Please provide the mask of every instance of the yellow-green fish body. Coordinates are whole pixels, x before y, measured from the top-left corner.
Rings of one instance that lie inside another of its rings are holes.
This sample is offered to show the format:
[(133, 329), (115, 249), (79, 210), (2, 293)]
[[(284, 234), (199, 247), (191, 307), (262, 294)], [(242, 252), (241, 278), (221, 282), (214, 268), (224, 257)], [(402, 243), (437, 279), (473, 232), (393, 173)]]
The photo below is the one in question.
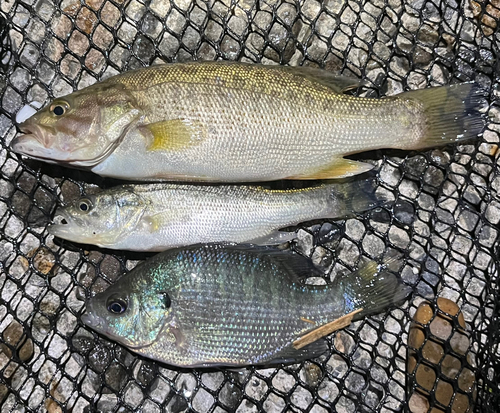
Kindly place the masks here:
[(360, 98), (342, 94), (343, 90), (356, 86), (358, 81), (332, 75), (324, 70), (216, 62), (162, 65), (136, 70), (116, 76), (55, 101), (19, 127), (27, 134), (14, 139), (11, 147), (17, 152), (48, 161), (65, 163), (70, 166), (88, 168), (102, 176), (138, 180), (189, 180), (226, 182), (329, 178), (353, 175), (371, 169), (370, 165), (343, 159), (344, 155), (384, 147), (413, 149), (437, 145), (474, 137), (480, 132), (484, 121), (470, 112), (477, 103), (477, 91), (472, 83), (410, 92), (383, 99)]

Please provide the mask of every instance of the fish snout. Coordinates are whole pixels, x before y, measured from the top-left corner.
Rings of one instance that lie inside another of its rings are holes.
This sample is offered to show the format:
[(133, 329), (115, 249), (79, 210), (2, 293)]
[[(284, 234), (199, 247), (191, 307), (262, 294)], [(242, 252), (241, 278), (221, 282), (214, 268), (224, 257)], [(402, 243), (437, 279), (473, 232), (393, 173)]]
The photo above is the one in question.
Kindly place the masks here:
[(89, 327), (94, 328), (98, 328), (102, 326), (102, 319), (92, 312), (91, 306), (87, 302), (87, 313), (83, 314), (81, 317), (82, 322)]
[(16, 137), (11, 141), (10, 146), (14, 152), (29, 155), (36, 155), (41, 150), (46, 150), (49, 145), (47, 134), (38, 126), (34, 125), (31, 123), (23, 122), (18, 127), (22, 134)]
[(28, 155), (33, 155), (36, 153), (36, 149), (34, 148), (32, 144), (29, 143), (29, 140), (31, 140), (30, 135), (23, 135), (21, 136), (16, 137), (11, 141), (10, 146), (10, 148), (15, 152), (21, 154)]
[(74, 223), (70, 213), (68, 213), (65, 208), (58, 208), (53, 218), (53, 223), (48, 226), (48, 232), (52, 235), (56, 236), (60, 238), (72, 240), (71, 236), (76, 230), (75, 226), (70, 224)]

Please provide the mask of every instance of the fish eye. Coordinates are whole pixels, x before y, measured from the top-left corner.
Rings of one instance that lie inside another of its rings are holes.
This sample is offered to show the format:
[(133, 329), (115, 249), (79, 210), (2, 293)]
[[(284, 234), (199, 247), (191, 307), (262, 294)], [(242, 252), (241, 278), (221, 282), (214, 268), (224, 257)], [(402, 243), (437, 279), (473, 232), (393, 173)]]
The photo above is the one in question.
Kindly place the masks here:
[(107, 303), (107, 307), (108, 311), (114, 314), (121, 314), (125, 312), (127, 308), (127, 301), (121, 298), (112, 296), (108, 299)]
[(61, 103), (63, 104), (54, 104), (50, 107), (50, 111), (56, 115), (57, 116), (62, 116), (66, 111), (69, 107), (70, 106), (66, 103)]
[(79, 210), (86, 213), (87, 212), (89, 212), (92, 208), (92, 203), (89, 199), (85, 198), (83, 198), (78, 201), (78, 206)]

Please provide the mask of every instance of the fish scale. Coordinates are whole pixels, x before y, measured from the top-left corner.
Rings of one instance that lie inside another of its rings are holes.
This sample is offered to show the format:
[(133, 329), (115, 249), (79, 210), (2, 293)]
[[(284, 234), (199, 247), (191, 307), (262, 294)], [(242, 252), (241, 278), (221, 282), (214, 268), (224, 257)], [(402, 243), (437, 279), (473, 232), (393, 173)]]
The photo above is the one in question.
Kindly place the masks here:
[[(205, 62), (153, 66), (121, 74), (57, 100), (21, 125), (26, 135), (15, 138), (10, 145), (14, 150), (32, 157), (89, 169), (103, 176), (125, 179), (150, 181), (167, 180), (220, 182), (246, 182), (285, 179), (319, 179), (352, 176), (370, 169), (369, 165), (343, 159), (344, 155), (381, 148), (420, 149), (475, 138), (482, 130), (484, 122), (477, 110), (480, 99), (478, 88), (472, 84), (462, 84), (408, 92), (382, 99), (371, 99), (347, 95), (342, 92), (359, 84), (358, 80), (340, 77), (319, 69), (256, 65), (221, 62)], [(50, 109), (59, 105), (68, 109), (58, 117)], [(100, 119), (102, 123), (86, 125), (89, 119)]]
[[(90, 299), (87, 305), (87, 315), (83, 317), (84, 322), (145, 356), (179, 366), (236, 365), (274, 363), (286, 360), (292, 361), (321, 354), (325, 347), (320, 343), (303, 351), (294, 349), (292, 343), (304, 334), (349, 312), (353, 303), (367, 313), (381, 309), (409, 293), (394, 277), (382, 276), (376, 280), (358, 273), (332, 284), (320, 286), (303, 284), (304, 276), (321, 276), (320, 272), (306, 259), (295, 254), (273, 248), (219, 245), (202, 245), (166, 251), (152, 258), (123, 277), (105, 291)], [(126, 313), (114, 316), (108, 309), (109, 301), (118, 299), (129, 304)], [(167, 293), (169, 297), (169, 305), (162, 308), (162, 298)], [(363, 292), (364, 285), (368, 290)]]
[[(268, 244), (283, 242), (295, 238), (294, 233), (277, 230), (304, 221), (328, 217), (342, 217), (384, 204), (385, 197), (376, 198), (374, 180), (367, 180), (342, 184), (333, 184), (297, 190), (271, 190), (259, 187), (239, 186), (202, 186), (169, 184), (127, 185), (106, 190), (89, 197), (85, 197), (56, 212), (64, 219), (64, 223), (53, 225), (49, 230), (54, 235), (78, 242), (87, 242), (107, 248), (158, 251), (171, 247), (207, 242), (249, 242)], [(79, 208), (82, 201), (88, 205), (84, 212)]]

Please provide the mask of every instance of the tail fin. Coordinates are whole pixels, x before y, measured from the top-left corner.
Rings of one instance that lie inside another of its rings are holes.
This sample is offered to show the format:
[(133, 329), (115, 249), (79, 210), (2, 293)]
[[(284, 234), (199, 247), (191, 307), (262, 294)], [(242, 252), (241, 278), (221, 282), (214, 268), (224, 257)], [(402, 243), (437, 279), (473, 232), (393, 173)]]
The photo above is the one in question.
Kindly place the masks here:
[(343, 288), (346, 305), (345, 313), (349, 313), (362, 307), (363, 311), (357, 314), (355, 318), (358, 319), (367, 315), (380, 312), (389, 307), (403, 300), (411, 293), (412, 289), (385, 268), (392, 263), (388, 262), (380, 267), (376, 262), (371, 261), (360, 269), (343, 277), (339, 282), (340, 286)]
[(390, 201), (385, 193), (376, 194), (377, 185), (374, 177), (369, 179), (350, 182), (339, 184), (335, 184), (327, 185), (326, 188), (329, 193), (329, 204), (331, 211), (328, 217), (335, 218), (345, 217), (387, 204)]
[(411, 149), (421, 149), (476, 138), (482, 131), (485, 125), (485, 120), (479, 109), (482, 97), (481, 90), (476, 83), (463, 83), (453, 85), (406, 92), (403, 97), (416, 100), (423, 104), (426, 123), (424, 135)]

